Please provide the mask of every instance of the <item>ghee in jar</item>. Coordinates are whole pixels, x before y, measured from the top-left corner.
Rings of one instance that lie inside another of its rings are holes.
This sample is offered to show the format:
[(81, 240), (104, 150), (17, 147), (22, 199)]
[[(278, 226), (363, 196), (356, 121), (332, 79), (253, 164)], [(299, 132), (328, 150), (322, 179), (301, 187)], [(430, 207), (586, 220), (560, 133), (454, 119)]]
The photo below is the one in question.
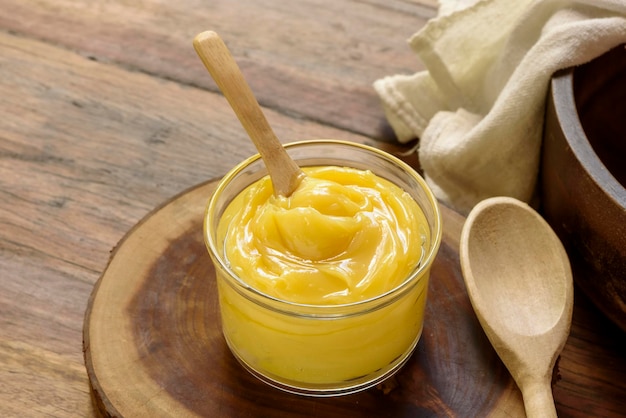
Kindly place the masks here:
[(250, 185), (233, 199), (219, 219), (216, 241), (222, 245), (223, 256), (232, 273), (264, 299), (262, 303), (218, 275), (222, 328), (231, 350), (246, 367), (281, 386), (320, 390), (360, 384), (363, 379), (375, 379), (396, 370), (412, 351), (421, 333), (428, 282), (428, 270), (421, 271), (421, 276), (400, 293), (383, 299), (416, 272), (430, 246), (430, 231), (422, 209), (410, 195), (398, 186), (370, 171), (336, 166), (305, 167), (306, 177), (290, 197), (274, 196), (270, 179), (265, 177)]
[(274, 196), (271, 181), (267, 177), (250, 186), (231, 203), (220, 221), (219, 236), (224, 236), (225, 255), (233, 271), (252, 287), (265, 294), (283, 300), (302, 304), (323, 305), (352, 303), (376, 297), (398, 286), (418, 264), (423, 255), (428, 233), (421, 209), (408, 193), (386, 180), (366, 171), (343, 167), (304, 168), (307, 175), (290, 197)]

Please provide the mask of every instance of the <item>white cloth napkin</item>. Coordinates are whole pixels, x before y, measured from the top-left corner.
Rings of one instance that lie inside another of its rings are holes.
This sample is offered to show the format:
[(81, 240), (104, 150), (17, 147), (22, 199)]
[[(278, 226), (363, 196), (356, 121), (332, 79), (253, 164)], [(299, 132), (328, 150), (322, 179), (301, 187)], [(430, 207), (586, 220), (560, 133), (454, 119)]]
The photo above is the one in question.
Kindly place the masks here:
[(394, 75), (375, 81), (374, 86), (382, 101), (388, 120), (401, 143), (419, 137), (419, 157), (426, 179), (439, 199), (463, 213), (467, 213), (479, 200), (498, 195), (507, 195), (529, 202), (533, 199), (539, 168), (545, 102), (551, 77), (557, 70), (581, 64), (626, 41), (626, 0), (481, 0), (441, 0), (439, 14), (409, 40), (409, 44), (425, 65), (426, 70), (412, 75)]

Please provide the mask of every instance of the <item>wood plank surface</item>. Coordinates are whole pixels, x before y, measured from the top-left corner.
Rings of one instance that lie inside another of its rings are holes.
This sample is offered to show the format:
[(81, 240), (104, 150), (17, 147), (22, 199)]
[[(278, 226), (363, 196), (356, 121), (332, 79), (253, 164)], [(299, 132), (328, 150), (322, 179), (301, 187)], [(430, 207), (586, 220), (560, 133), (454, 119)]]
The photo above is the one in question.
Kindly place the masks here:
[(261, 104), (299, 118), (319, 121), (375, 138), (391, 138), (391, 133), (385, 128), (383, 113), (371, 84), (378, 78), (397, 73), (411, 74), (422, 67), (405, 41), (435, 15), (434, 0), (413, 1), (393, 0), (346, 1), (302, 0), (285, 2), (272, 0), (191, 1), (91, 2), (67, 0), (1, 0), (0, 26), (13, 32), (63, 46), (95, 59), (116, 63), (127, 68), (215, 91), (216, 87), (197, 58), (190, 42), (196, 34), (206, 30), (214, 30), (222, 36), (238, 62)]
[[(94, 415), (82, 350), (82, 326), (89, 295), (107, 264), (112, 249), (130, 228), (158, 205), (187, 188), (216, 177), (254, 150), (225, 100), (219, 95), (191, 47), (192, 36), (205, 29), (216, 29), (224, 36), (265, 108), (269, 120), (283, 142), (324, 136), (373, 144), (397, 152), (406, 148), (375, 142), (371, 138), (390, 139), (382, 112), (370, 84), (380, 76), (414, 72), (421, 66), (404, 41), (436, 13), (431, 0), (293, 1), (268, 0), (160, 1), (0, 0), (0, 417), (86, 417)], [(561, 378), (554, 389), (560, 417), (623, 417), (626, 406), (626, 337), (577, 291), (572, 332), (560, 361)]]

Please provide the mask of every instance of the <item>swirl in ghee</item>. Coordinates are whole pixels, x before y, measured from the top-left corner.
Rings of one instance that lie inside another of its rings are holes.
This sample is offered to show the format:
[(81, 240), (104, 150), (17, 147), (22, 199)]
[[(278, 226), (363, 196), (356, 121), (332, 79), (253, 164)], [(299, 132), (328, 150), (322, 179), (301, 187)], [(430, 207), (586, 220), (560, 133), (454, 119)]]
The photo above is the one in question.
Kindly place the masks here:
[(221, 218), (218, 235), (224, 238), (225, 254), (232, 270), (243, 280), (257, 290), (279, 299), (303, 304), (331, 305), (355, 302), (376, 297), (400, 285), (418, 265), (423, 256), (424, 246), (429, 238), (422, 210), (410, 195), (394, 184), (366, 170), (332, 166), (305, 167), (306, 176), (290, 197), (274, 196), (270, 179), (266, 177), (249, 186), (232, 201)]

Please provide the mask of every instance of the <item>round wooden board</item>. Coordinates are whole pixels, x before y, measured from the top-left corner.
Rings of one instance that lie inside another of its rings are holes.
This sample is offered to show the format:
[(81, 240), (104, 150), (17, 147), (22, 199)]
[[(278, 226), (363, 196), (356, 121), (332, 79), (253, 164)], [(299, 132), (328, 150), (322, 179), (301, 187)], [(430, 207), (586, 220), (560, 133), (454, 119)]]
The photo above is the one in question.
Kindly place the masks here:
[(197, 186), (175, 197), (151, 213), (130, 231), (113, 252), (108, 266), (94, 289), (87, 308), (84, 327), (84, 353), (92, 394), (97, 411), (107, 417), (165, 416), (180, 417), (194, 416), (221, 417), (239, 416), (306, 417), (430, 417), (525, 416), (520, 393), (486, 338), (475, 316), (465, 290), (458, 258), (459, 237), (464, 218), (442, 206), (444, 235), (440, 251), (432, 269), (424, 333), (410, 361), (396, 375), (381, 386), (352, 395), (330, 398), (314, 398), (288, 394), (265, 385), (243, 369), (230, 353), (221, 334), (214, 268), (204, 245), (202, 228), (205, 205), (215, 186), (213, 181)]

